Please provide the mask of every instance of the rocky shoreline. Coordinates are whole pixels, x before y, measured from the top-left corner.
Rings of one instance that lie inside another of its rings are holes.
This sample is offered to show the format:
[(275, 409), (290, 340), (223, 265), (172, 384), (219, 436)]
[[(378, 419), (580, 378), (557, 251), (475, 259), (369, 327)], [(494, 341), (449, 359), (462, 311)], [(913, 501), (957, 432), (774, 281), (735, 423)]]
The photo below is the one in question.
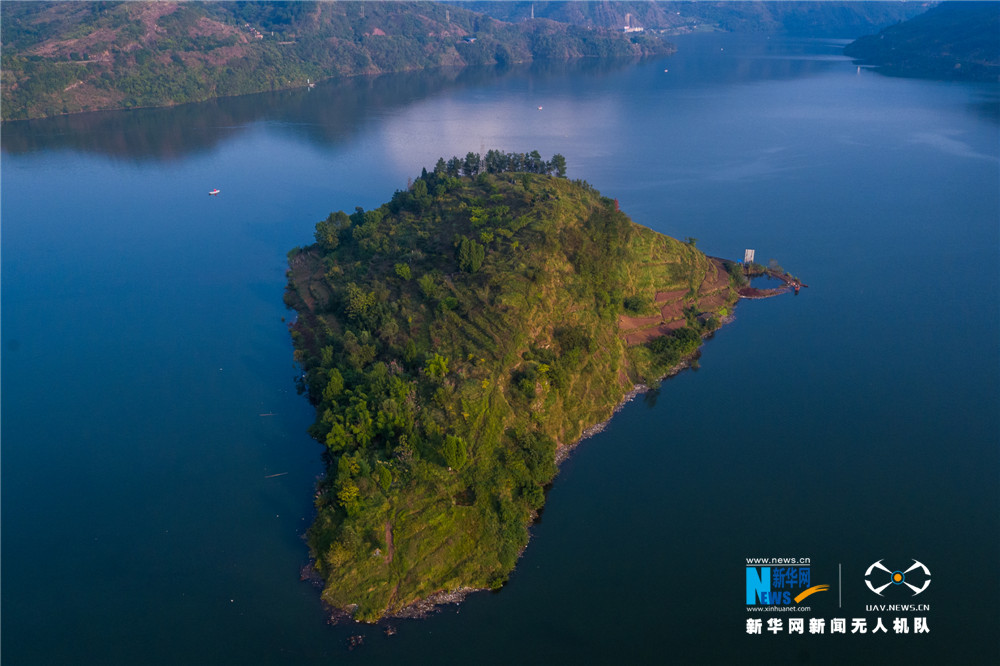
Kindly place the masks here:
[(442, 606), (449, 604), (459, 605), (470, 594), (475, 592), (486, 591), (487, 588), (480, 588), (464, 587), (450, 592), (442, 591), (416, 601), (388, 617), (403, 619), (420, 619), (440, 610)]
[[(386, 615), (384, 620), (399, 619), (421, 619), (441, 610), (443, 606), (450, 604), (459, 605), (470, 593), (485, 591), (489, 588), (462, 587), (451, 591), (440, 591), (422, 599), (417, 600), (394, 613)], [(355, 622), (353, 615), (356, 608), (355, 604), (341, 609), (322, 602), (328, 614), (328, 623), (334, 625), (346, 622)], [(315, 561), (311, 559), (300, 568), (300, 580), (306, 582), (320, 590), (324, 588), (324, 581), (321, 575), (315, 570)]]

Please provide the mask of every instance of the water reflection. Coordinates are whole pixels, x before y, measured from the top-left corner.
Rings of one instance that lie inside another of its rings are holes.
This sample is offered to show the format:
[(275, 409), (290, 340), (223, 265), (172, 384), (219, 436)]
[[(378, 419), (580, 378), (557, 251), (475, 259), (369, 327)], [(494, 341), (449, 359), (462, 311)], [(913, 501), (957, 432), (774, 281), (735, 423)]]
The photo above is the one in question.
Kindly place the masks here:
[[(614, 76), (637, 62), (633, 59), (581, 60), (568, 61), (540, 61), (526, 66), (443, 69), (323, 82), (311, 90), (300, 89), (213, 100), (167, 108), (99, 112), (4, 123), (2, 149), (6, 155), (58, 149), (95, 153), (131, 161), (174, 160), (213, 150), (217, 145), (261, 121), (272, 123), (277, 130), (320, 145), (337, 145), (346, 141), (374, 118), (450, 89), (489, 86), (501, 80), (527, 79), (530, 85), (560, 78), (585, 76), (597, 79)], [(713, 85), (812, 76), (837, 64), (840, 44), (829, 41), (830, 58), (816, 58), (814, 40), (803, 40), (800, 58), (766, 39), (723, 35), (681, 39), (679, 54), (663, 60), (669, 67), (669, 85), (676, 88), (697, 87), (711, 81)]]
[(1000, 87), (996, 86), (989, 86), (989, 90), (984, 86), (983, 100), (968, 105), (968, 109), (975, 115), (996, 125), (1000, 125), (1000, 93)]
[(219, 143), (261, 121), (271, 122), (279, 130), (321, 145), (335, 145), (344, 142), (372, 119), (449, 89), (491, 85), (501, 79), (530, 78), (535, 81), (578, 75), (601, 77), (633, 65), (634, 59), (605, 60), (549, 61), (514, 67), (472, 67), (355, 78), (321, 83), (311, 90), (299, 89), (219, 99), (167, 108), (98, 112), (7, 123), (3, 126), (3, 153), (18, 154), (58, 149), (97, 153), (131, 161), (160, 160), (167, 161), (213, 150)]
[(822, 39), (802, 39), (772, 40), (769, 36), (720, 34), (686, 35), (677, 38), (677, 62), (668, 66), (671, 78), (677, 77), (684, 86), (710, 82), (714, 85), (721, 83), (740, 84), (811, 77), (829, 70), (848, 60), (843, 54), (844, 40)]

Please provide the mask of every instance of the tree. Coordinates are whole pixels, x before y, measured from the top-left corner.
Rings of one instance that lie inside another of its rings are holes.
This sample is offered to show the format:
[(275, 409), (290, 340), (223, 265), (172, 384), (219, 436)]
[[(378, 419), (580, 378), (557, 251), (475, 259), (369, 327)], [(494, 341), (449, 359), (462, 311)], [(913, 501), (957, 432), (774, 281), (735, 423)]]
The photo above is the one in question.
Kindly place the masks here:
[(482, 265), (485, 257), (485, 247), (476, 241), (463, 236), (459, 245), (458, 252), (458, 259), (460, 268), (465, 271), (470, 273), (474, 273), (478, 271)]
[(429, 194), (426, 181), (422, 179), (418, 179), (413, 185), (411, 194), (413, 203), (416, 204), (417, 209), (416, 213), (429, 207), (433, 201)]
[(566, 170), (567, 170), (565, 157), (563, 155), (556, 153), (552, 158), (550, 162), (550, 169), (554, 171), (556, 176), (562, 178), (566, 176)]
[(365, 400), (357, 398), (353, 398), (351, 406), (346, 410), (345, 419), (345, 425), (353, 437), (355, 442), (362, 446), (366, 446), (371, 440), (374, 434), (373, 419)]
[(543, 171), (545, 163), (542, 159), (540, 153), (536, 150), (532, 150), (527, 157), (527, 162), (525, 170), (534, 173), (540, 173)]
[(426, 361), (425, 371), (428, 376), (437, 379), (443, 378), (448, 372), (448, 359), (436, 353)]
[(341, 417), (335, 417), (338, 419), (331, 424), (330, 429), (326, 436), (325, 441), (326, 445), (332, 452), (337, 453), (350, 448), (354, 448), (354, 442), (351, 436), (341, 421)]
[(374, 291), (366, 292), (353, 282), (348, 284), (347, 289), (347, 298), (346, 311), (349, 318), (359, 320), (364, 319), (365, 317), (374, 306), (376, 301), (376, 296)]
[(342, 506), (346, 508), (356, 503), (359, 495), (359, 487), (351, 480), (347, 480), (342, 485), (337, 494), (339, 500)]
[(428, 299), (435, 299), (439, 297), (441, 289), (433, 275), (429, 273), (426, 273), (418, 279), (418, 284), (423, 295)]
[(467, 461), (467, 445), (464, 439), (460, 437), (452, 435), (448, 435), (445, 439), (442, 448), (442, 455), (448, 467), (457, 470), (461, 470), (465, 465)]
[(359, 206), (355, 206), (355, 212), (348, 217), (353, 225), (360, 225), (364, 223), (366, 213), (363, 207)]
[(383, 492), (388, 492), (390, 486), (392, 481), (392, 474), (388, 467), (381, 464), (376, 467), (373, 475)]
[(484, 167), (486, 172), (490, 174), (497, 174), (503, 172), (502, 154), (498, 151), (492, 149), (486, 152), (484, 160)]
[(343, 377), (337, 368), (334, 368), (330, 371), (327, 384), (323, 392), (323, 399), (327, 402), (334, 402), (344, 389), (344, 382)]
[(350, 219), (342, 210), (335, 213), (330, 213), (327, 219), (323, 220), (316, 224), (314, 237), (317, 242), (324, 251), (329, 252), (337, 248), (340, 242), (339, 234), (341, 230), (350, 226)]
[(481, 159), (479, 153), (470, 152), (466, 155), (463, 166), (464, 175), (470, 176), (474, 176), (478, 175), (480, 169)]

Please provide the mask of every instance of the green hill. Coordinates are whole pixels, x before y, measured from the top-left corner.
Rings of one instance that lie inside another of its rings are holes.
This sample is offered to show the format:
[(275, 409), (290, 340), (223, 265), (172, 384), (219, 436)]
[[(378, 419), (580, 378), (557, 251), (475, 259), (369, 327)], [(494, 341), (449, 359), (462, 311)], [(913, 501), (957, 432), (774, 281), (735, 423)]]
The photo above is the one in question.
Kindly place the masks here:
[(864, 36), (844, 48), (845, 54), (863, 63), (873, 65), (885, 74), (943, 79), (956, 79), (1000, 82), (1000, 2), (950, 2), (941, 4), (912, 19), (885, 29), (876, 35)]
[(587, 183), (550, 175), (564, 172), (564, 159), (492, 152), (444, 161), (376, 210), (334, 213), (316, 225), (315, 244), (290, 252), (286, 302), (299, 313), (291, 332), (306, 389), (318, 412), (310, 433), (326, 446), (328, 470), (316, 493), (317, 518), (308, 535), (316, 570), (325, 580), (324, 601), (369, 622), (439, 593), (502, 586), (528, 540), (528, 527), (545, 500), (543, 489), (555, 476), (557, 456), (578, 441), (586, 429), (606, 420), (636, 384), (653, 384), (697, 350), (704, 336), (716, 328), (738, 298), (725, 265), (693, 247), (635, 224)]
[(626, 35), (607, 29), (590, 29), (543, 20), (515, 26), (463, 8), (422, 2), (14, 2), (2, 2), (2, 108), (4, 121), (94, 110), (159, 106), (293, 87), (333, 77), (376, 74), (438, 67), (521, 63), (550, 58), (629, 56), (671, 52), (672, 46), (654, 35)]
[[(532, 15), (565, 23), (621, 29), (626, 25), (675, 34), (707, 30), (776, 33), (815, 37), (824, 36), (850, 37), (867, 34), (920, 13), (924, 8), (919, 3), (827, 0), (784, 2), (725, 1), (717, 2), (702, 0), (697, 1), (601, 0), (582, 2), (575, 0), (537, 1), (527, 0), (482, 0), (475, 3), (476, 10), (505, 21), (516, 22), (527, 20)], [(461, 0), (447, 0), (452, 4), (462, 5)]]

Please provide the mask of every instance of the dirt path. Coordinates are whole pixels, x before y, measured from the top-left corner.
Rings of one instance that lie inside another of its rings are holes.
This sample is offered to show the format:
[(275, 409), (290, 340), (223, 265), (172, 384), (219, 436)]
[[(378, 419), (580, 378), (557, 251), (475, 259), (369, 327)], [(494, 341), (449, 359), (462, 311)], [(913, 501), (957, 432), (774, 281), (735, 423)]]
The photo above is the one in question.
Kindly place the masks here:
[(385, 563), (391, 563), (394, 555), (394, 550), (392, 528), (391, 523), (388, 521), (385, 525), (385, 532), (386, 550)]

